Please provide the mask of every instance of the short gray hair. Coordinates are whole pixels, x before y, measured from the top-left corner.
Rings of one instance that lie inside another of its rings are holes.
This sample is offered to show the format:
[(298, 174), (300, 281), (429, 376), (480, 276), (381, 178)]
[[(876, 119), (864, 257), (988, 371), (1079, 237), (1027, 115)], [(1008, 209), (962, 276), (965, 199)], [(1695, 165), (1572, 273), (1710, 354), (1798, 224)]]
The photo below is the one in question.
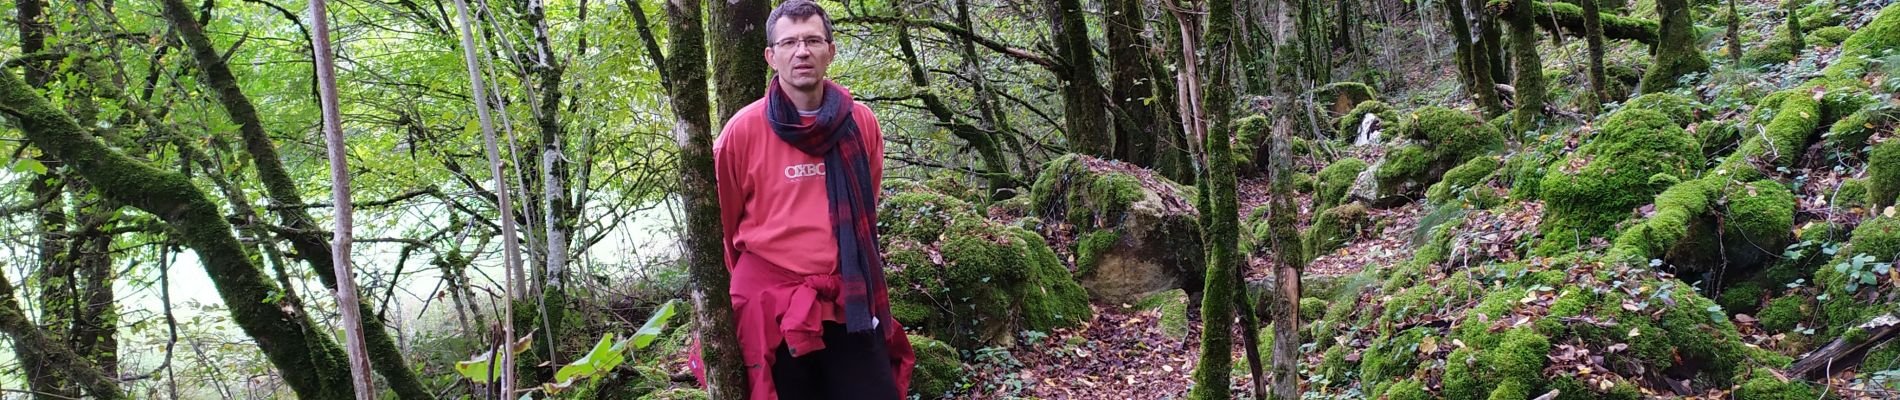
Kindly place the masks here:
[(765, 34), (769, 45), (777, 39), (773, 31), (774, 24), (782, 17), (789, 17), (795, 20), (801, 20), (816, 16), (823, 22), (826, 40), (832, 40), (832, 22), (825, 10), (813, 1), (807, 0), (790, 0), (783, 3), (770, 12), (765, 23)]

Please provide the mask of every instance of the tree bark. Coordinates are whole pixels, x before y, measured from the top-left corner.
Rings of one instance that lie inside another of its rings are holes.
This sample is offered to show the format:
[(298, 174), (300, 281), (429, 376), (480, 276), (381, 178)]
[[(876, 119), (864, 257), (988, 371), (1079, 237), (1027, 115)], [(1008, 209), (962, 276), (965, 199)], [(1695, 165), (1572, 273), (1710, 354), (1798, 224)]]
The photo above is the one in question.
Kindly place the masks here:
[(1301, 282), (1306, 256), (1297, 227), (1300, 209), (1294, 196), (1292, 158), (1286, 120), (1281, 119), (1275, 125), (1268, 157), (1268, 172), (1270, 197), (1266, 219), (1270, 229), (1268, 248), (1272, 251), (1275, 283), (1274, 294), (1268, 297), (1273, 301), (1270, 306), (1274, 329), (1272, 356), (1272, 395), (1265, 398), (1298, 399), (1300, 330), (1299, 301), (1301, 297)]
[(1736, 6), (1737, 0), (1728, 0), (1726, 22), (1727, 26), (1726, 37), (1727, 41), (1726, 48), (1731, 62), (1739, 65), (1742, 59), (1743, 53), (1743, 49), (1740, 43), (1741, 39), (1740, 32), (1740, 21)]
[(1504, 109), (1488, 70), (1488, 64), (1484, 58), (1483, 49), (1479, 48), (1467, 22), (1468, 17), (1461, 0), (1447, 0), (1442, 2), (1455, 44), (1454, 56), (1466, 90), (1487, 117), (1493, 117), (1504, 114)]
[[(680, 177), (680, 195), (686, 217), (683, 257), (688, 269), (694, 318), (703, 359), (706, 363), (706, 380), (709, 398), (721, 400), (737, 400), (747, 396), (746, 377), (736, 333), (736, 320), (729, 295), (730, 273), (725, 269), (724, 250), (721, 241), (720, 207), (717, 201), (707, 94), (705, 38), (701, 23), (700, 2), (689, 0), (666, 0), (663, 4), (666, 14), (669, 54), (663, 57), (657, 53), (649, 54), (669, 79), (664, 83), (675, 117), (674, 135), (679, 149), (677, 160)], [(643, 12), (635, 0), (629, 0), (631, 12)], [(642, 22), (639, 30), (651, 32)]]
[(1591, 114), (1596, 114), (1600, 109), (1602, 103), (1612, 101), (1607, 88), (1607, 80), (1604, 64), (1603, 27), (1601, 21), (1602, 14), (1598, 3), (1604, 0), (1579, 0), (1583, 11), (1583, 19), (1586, 45), (1588, 54), (1587, 59), (1588, 76), (1590, 92), (1594, 98), (1585, 102), (1585, 112)]
[[(203, 77), (201, 81), (212, 91), (232, 120), (239, 125), (239, 130), (246, 152), (251, 155), (259, 177), (272, 201), (284, 205), (298, 205), (305, 204), (295, 183), (266, 132), (255, 106), (241, 90), (234, 75), (222, 55), (205, 34), (203, 27), (193, 16), (194, 10), (179, 0), (163, 0), (165, 17), (188, 49)], [(327, 289), (336, 290), (338, 286), (332, 250), (304, 209), (299, 207), (281, 207), (274, 210), (278, 218), (288, 230), (279, 234), (291, 243), (299, 258), (308, 263)], [(425, 399), (435, 397), (425, 389), (402, 356), (403, 352), (389, 335), (380, 319), (370, 318), (363, 321), (367, 341), (378, 372), (401, 399)], [(366, 303), (361, 303), (361, 315), (380, 315)]]
[(1155, 102), (1155, 91), (1149, 68), (1152, 63), (1143, 45), (1148, 40), (1142, 40), (1146, 25), (1140, 0), (1107, 0), (1104, 5), (1111, 8), (1104, 17), (1104, 26), (1108, 47), (1112, 103), (1129, 121), (1118, 125), (1114, 141), (1117, 158), (1146, 168), (1156, 168), (1156, 146), (1162, 124), (1156, 117), (1156, 108), (1164, 103)]
[(1054, 69), (1056, 77), (1061, 81), (1064, 109), (1064, 126), (1069, 148), (1073, 152), (1104, 158), (1116, 158), (1113, 127), (1104, 102), (1108, 98), (1097, 75), (1083, 10), (1077, 0), (1047, 0), (1045, 4), (1059, 60), (1059, 67)]
[(1541, 61), (1537, 52), (1537, 38), (1534, 14), (1531, 0), (1512, 0), (1512, 6), (1506, 10), (1509, 23), (1513, 69), (1516, 106), (1513, 119), (1513, 130), (1517, 133), (1527, 132), (1538, 128), (1542, 121), (1543, 105), (1545, 98), (1545, 85)]
[(1664, 91), (1678, 87), (1681, 76), (1706, 70), (1709, 66), (1708, 62), (1696, 45), (1693, 22), (1688, 0), (1656, 0), (1656, 6), (1659, 16), (1659, 39), (1656, 47), (1654, 60), (1639, 85), (1640, 93), (1646, 94)]
[[(26, 318), (14, 296), (15, 291), (11, 284), (4, 276), (0, 274), (0, 330), (12, 337), (14, 347), (29, 347), (37, 349), (48, 367), (55, 368), (76, 381), (91, 398), (113, 400), (121, 397), (116, 381), (103, 373), (87, 359), (47, 334)], [(20, 82), (8, 72), (2, 84)], [(35, 396), (54, 398), (64, 395), (39, 392)], [(79, 396), (76, 392), (67, 398)]]
[(717, 122), (722, 126), (740, 109), (763, 96), (766, 89), (768, 68), (761, 53), (766, 46), (765, 21), (772, 6), (765, 0), (720, 0), (707, 2), (710, 20), (709, 44), (713, 68), (713, 81), (716, 94)]
[(1202, 305), (1201, 357), (1196, 367), (1194, 388), (1189, 397), (1196, 399), (1231, 399), (1232, 330), (1234, 319), (1233, 305), (1234, 287), (1228, 278), (1238, 263), (1238, 205), (1234, 158), (1231, 148), (1234, 93), (1231, 64), (1234, 17), (1232, 0), (1209, 0), (1208, 5), (1206, 96), (1202, 105), (1210, 122), (1205, 139), (1208, 174), (1201, 187), (1211, 207), (1202, 211), (1211, 214), (1207, 231), (1209, 254)]
[(361, 304), (352, 270), (351, 257), (353, 222), (353, 205), (351, 201), (350, 178), (347, 162), (347, 149), (341, 128), (341, 121), (329, 31), (326, 0), (311, 0), (309, 6), (313, 34), (312, 40), (322, 122), (329, 165), (335, 217), (332, 245), (333, 267), (337, 282), (334, 292), (342, 320), (351, 379), (357, 400), (373, 400), (376, 393), (361, 321), (363, 317)]
[[(302, 397), (316, 399), (348, 398), (349, 394), (347, 366), (340, 362), (341, 351), (295, 302), (275, 297), (279, 290), (248, 257), (215, 204), (183, 175), (158, 169), (109, 148), (85, 132), (71, 117), (53, 107), (10, 74), (0, 79), (0, 110), (21, 127), (33, 144), (67, 162), (106, 197), (154, 214), (171, 226), (181, 241), (196, 252), (240, 328), (254, 339), (290, 387)], [(167, 14), (179, 13), (190, 15), (179, 3), (177, 11), (167, 6)], [(179, 0), (168, 0), (170, 6)]]
[(516, 340), (514, 317), (514, 305), (521, 295), (519, 288), (522, 280), (521, 259), (511, 196), (502, 162), (486, 93), (486, 86), (476, 54), (477, 50), (466, 1), (456, 0), (465, 66), (470, 77), (472, 99), (483, 134), (485, 151), (500, 215), (500, 228), (503, 239), (505, 277), (503, 285), (504, 291), (499, 322), (503, 334), (501, 342), (489, 346), (501, 359), (499, 370), (499, 389), (504, 398), (511, 398), (516, 384), (516, 365), (514, 352), (508, 350)]

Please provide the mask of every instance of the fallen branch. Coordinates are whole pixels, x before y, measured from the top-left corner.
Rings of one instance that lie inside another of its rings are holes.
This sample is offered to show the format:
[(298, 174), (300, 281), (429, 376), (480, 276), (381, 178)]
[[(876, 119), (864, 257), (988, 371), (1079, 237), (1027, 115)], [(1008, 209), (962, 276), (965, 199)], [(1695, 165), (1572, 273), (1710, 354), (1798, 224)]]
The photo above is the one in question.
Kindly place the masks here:
[(1790, 374), (1816, 379), (1824, 377), (1858, 365), (1869, 349), (1900, 336), (1900, 314), (1890, 314), (1876, 317), (1857, 327), (1867, 332), (1862, 340), (1855, 340), (1845, 337), (1839, 338), (1821, 348), (1806, 354), (1794, 362), (1789, 370)]

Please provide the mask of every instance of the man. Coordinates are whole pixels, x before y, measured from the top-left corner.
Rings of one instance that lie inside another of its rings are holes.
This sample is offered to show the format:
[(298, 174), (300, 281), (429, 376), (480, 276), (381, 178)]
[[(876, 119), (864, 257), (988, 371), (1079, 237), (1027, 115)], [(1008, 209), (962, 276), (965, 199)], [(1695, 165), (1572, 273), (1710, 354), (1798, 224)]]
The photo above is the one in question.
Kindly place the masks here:
[(829, 16), (809, 0), (787, 0), (767, 17), (765, 58), (775, 72), (765, 96), (736, 112), (714, 144), (718, 196), (721, 208), (726, 265), (732, 276), (730, 292), (738, 323), (738, 334), (753, 400), (788, 399), (898, 399), (903, 397), (914, 358), (905, 334), (890, 314), (875, 223), (877, 194), (881, 179), (883, 143), (877, 120), (868, 108), (852, 100), (849, 91), (825, 78), (826, 70), (836, 54)]

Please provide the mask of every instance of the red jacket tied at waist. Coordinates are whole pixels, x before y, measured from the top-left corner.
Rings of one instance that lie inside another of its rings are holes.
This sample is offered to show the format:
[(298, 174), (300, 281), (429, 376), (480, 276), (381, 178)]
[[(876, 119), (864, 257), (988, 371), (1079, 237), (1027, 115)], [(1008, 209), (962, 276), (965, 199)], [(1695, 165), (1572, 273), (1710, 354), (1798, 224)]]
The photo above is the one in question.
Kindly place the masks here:
[[(750, 400), (777, 400), (777, 396), (770, 367), (778, 344), (785, 343), (794, 356), (802, 356), (825, 348), (822, 324), (828, 312), (834, 314), (837, 307), (836, 299), (840, 282), (837, 274), (801, 275), (777, 266), (749, 253), (742, 253), (733, 268), (729, 291), (737, 322), (737, 332), (750, 387)], [(884, 335), (899, 392), (906, 392), (915, 358), (908, 339), (897, 322), (880, 320), (877, 330)], [(703, 385), (706, 380), (696, 341), (688, 364)]]

